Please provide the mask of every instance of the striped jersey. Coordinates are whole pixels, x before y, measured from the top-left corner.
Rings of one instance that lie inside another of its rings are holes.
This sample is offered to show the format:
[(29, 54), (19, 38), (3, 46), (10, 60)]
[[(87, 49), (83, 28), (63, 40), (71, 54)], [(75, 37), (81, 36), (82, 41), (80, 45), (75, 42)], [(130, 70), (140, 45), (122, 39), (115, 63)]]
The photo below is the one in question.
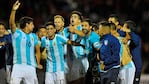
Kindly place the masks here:
[[(80, 57), (84, 56), (84, 49), (80, 46), (70, 46), (72, 47), (72, 51), (76, 58), (80, 58)], [(83, 45), (86, 43), (82, 40), (82, 36), (81, 38), (79, 35), (75, 34), (69, 32), (68, 34), (68, 38), (73, 41), (77, 42), (81, 42), (79, 43)], [(82, 30), (82, 26), (80, 24), (78, 27), (77, 25), (77, 30)]]
[(60, 35), (56, 34), (55, 35), (54, 39), (51, 40), (45, 37), (42, 38), (41, 43), (41, 47), (46, 48), (47, 50), (47, 61), (46, 68), (46, 72), (51, 72), (64, 71), (64, 44), (66, 44), (68, 40), (68, 39)]
[(66, 28), (64, 28), (63, 31), (59, 32), (56, 33), (60, 35), (61, 35), (65, 37), (68, 37), (68, 29)]
[(35, 53), (35, 46), (39, 45), (38, 44), (38, 41), (37, 36), (33, 33), (27, 34), (22, 31), (23, 30), (17, 29), (16, 30), (12, 35), (13, 45), (14, 52), (13, 61), (14, 64), (23, 64), (30, 65), (36, 67), (37, 67), (37, 65)]
[[(66, 28), (64, 28), (63, 31), (59, 32), (56, 33), (59, 35), (61, 35), (67, 38), (68, 36), (68, 29)], [(67, 52), (67, 44), (65, 44), (64, 47), (64, 53), (66, 56)]]

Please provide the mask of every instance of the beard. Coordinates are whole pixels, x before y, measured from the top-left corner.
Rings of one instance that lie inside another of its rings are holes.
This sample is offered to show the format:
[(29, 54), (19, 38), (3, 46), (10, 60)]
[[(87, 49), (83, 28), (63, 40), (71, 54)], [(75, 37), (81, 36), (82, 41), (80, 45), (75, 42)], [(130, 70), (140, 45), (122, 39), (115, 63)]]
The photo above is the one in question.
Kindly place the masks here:
[(84, 29), (82, 29), (82, 30), (84, 34), (88, 34), (90, 32), (88, 30)]

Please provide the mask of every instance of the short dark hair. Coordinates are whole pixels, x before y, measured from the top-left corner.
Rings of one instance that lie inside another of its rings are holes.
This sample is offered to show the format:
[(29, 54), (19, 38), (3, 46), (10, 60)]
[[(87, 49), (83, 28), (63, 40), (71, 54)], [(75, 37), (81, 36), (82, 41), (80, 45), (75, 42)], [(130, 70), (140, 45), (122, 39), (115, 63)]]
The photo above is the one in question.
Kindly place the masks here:
[(99, 25), (109, 25), (109, 22), (105, 20), (103, 20), (99, 22)]
[(86, 18), (81, 21), (83, 22), (88, 22), (91, 27), (92, 23), (90, 19), (88, 18)]
[(51, 21), (50, 21), (46, 23), (45, 26), (46, 27), (50, 25), (53, 25), (55, 27), (54, 23)]
[(135, 31), (136, 26), (135, 22), (131, 20), (126, 20), (128, 21), (123, 22), (127, 24), (127, 28), (132, 29), (130, 30)]
[(98, 25), (96, 23), (92, 23), (92, 31), (93, 31), (96, 30), (94, 31), (98, 30)]
[(110, 13), (109, 18), (115, 18), (116, 21), (120, 21), (119, 20), (118, 18), (119, 18), (117, 14), (111, 14)]
[(71, 13), (71, 17), (73, 14), (77, 14), (78, 15), (80, 20), (82, 21), (83, 17), (81, 12), (77, 11), (72, 11)]
[(5, 29), (7, 29), (5, 23), (4, 22), (0, 22), (0, 25), (3, 25)]
[(99, 22), (99, 25), (105, 26), (109, 28), (110, 28), (110, 23), (107, 21), (103, 21)]
[(26, 17), (23, 17), (19, 20), (20, 28), (23, 29), (25, 28), (27, 22), (29, 24), (31, 22), (33, 22), (33, 18), (25, 16)]
[(39, 29), (45, 28), (46, 30), (46, 26), (42, 25), (38, 27), (38, 30), (41, 30)]

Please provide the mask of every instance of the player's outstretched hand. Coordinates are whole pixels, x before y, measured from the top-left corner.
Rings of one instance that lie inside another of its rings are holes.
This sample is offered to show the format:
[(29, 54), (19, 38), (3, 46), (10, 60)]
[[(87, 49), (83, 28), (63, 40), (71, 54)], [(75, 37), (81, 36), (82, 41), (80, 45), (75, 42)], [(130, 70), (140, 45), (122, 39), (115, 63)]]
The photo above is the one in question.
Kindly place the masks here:
[(12, 10), (14, 11), (18, 10), (19, 7), (21, 3), (20, 4), (19, 0), (17, 0), (13, 5)]

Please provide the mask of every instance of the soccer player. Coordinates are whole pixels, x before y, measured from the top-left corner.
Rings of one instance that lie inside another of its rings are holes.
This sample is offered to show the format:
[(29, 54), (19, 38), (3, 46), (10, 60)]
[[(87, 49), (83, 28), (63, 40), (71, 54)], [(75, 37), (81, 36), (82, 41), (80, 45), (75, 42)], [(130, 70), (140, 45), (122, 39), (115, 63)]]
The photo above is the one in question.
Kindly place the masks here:
[(128, 46), (128, 42), (126, 43), (124, 43), (122, 39), (125, 37), (120, 37), (119, 33), (116, 31), (116, 27), (114, 23), (110, 23), (111, 30), (111, 34), (116, 37), (119, 41), (121, 45), (120, 52), (120, 58), (121, 66), (119, 74), (120, 82), (120, 84), (133, 84), (133, 81), (135, 73), (135, 66), (133, 60), (132, 62), (132, 57), (130, 53), (129, 47)]
[[(55, 15), (54, 18), (54, 24), (56, 29), (56, 33), (65, 37), (68, 37), (68, 29), (64, 28), (65, 21), (64, 18), (60, 15)], [(68, 61), (67, 57), (68, 59), (67, 52), (67, 46), (65, 43), (64, 47), (64, 51), (65, 65), (65, 74), (67, 74), (69, 69), (68, 66), (67, 61)]]
[[(46, 58), (47, 58), (46, 54), (42, 53), (41, 53), (40, 57), (41, 56), (40, 64), (41, 63), (43, 67), (43, 69), (37, 69), (37, 75), (39, 84), (44, 84), (45, 80), (45, 76), (46, 62)], [(38, 29), (37, 33), (38, 39), (40, 45), (41, 47), (41, 38), (47, 35), (46, 27), (44, 26), (40, 26)], [(40, 47), (40, 52), (46, 52), (46, 50), (45, 50)]]
[(126, 34), (122, 29), (122, 25), (121, 27), (120, 22), (118, 16), (115, 14), (111, 14), (108, 19), (109, 23), (114, 23), (116, 27), (116, 29), (120, 35), (120, 36), (125, 37), (126, 35)]
[[(68, 36), (68, 29), (66, 28), (64, 28), (65, 22), (64, 18), (60, 15), (55, 15), (54, 18), (54, 23), (56, 31), (56, 33), (63, 36), (67, 38)], [(68, 82), (67, 78), (68, 79), (67, 77), (69, 76), (67, 76), (69, 72), (70, 68), (69, 67), (71, 66), (68, 66), (68, 62), (70, 62), (70, 57), (66, 54), (68, 53), (67, 50), (67, 44), (65, 44), (64, 47), (64, 52), (63, 50), (64, 54), (64, 61), (65, 59), (64, 64), (65, 68), (64, 73), (65, 71), (66, 82)]]
[[(56, 29), (56, 33), (65, 37), (68, 37), (68, 29), (64, 28), (65, 21), (63, 17), (60, 15), (55, 15), (54, 18), (54, 24)], [(66, 48), (67, 46), (65, 45), (64, 52), (65, 56), (67, 51)]]
[[(68, 74), (68, 79), (69, 77), (68, 82), (69, 80), (71, 84), (75, 83), (80, 84), (82, 84), (84, 81), (85, 74), (85, 70), (84, 70), (82, 62), (82, 58), (84, 55), (84, 49), (80, 46), (72, 46), (68, 45), (67, 50), (68, 54), (71, 58), (71, 60), (69, 64), (68, 62), (68, 66), (72, 66), (70, 68), (70, 70)], [(70, 16), (70, 25), (67, 27), (65, 28), (67, 28), (69, 32), (67, 33), (69, 33), (68, 36), (69, 39), (76, 42), (80, 42), (80, 44), (84, 44), (82, 40), (82, 39), (85, 35), (82, 31), (81, 20), (82, 22), (82, 13), (81, 13), (78, 11), (72, 11), (71, 15)]]
[(134, 84), (139, 84), (140, 82), (140, 78), (142, 69), (142, 65), (141, 50), (141, 39), (139, 35), (137, 35), (136, 30), (136, 26), (135, 22), (134, 22), (130, 20), (124, 22), (124, 27), (125, 27), (129, 30), (129, 34), (131, 38), (130, 41), (130, 46), (129, 44), (130, 48), (130, 49), (132, 56), (132, 58), (136, 68), (135, 76), (134, 80)]
[[(85, 35), (84, 39), (85, 41), (85, 55), (84, 60), (86, 57), (87, 61), (83, 61), (87, 63), (83, 63), (85, 67), (86, 73), (86, 77), (85, 84), (89, 84), (93, 83), (92, 77), (93, 78), (92, 74), (92, 70), (95, 65), (98, 66), (98, 64), (96, 60), (97, 60), (96, 53), (99, 49), (100, 47), (100, 41), (99, 43), (100, 37), (96, 32), (92, 31), (92, 29), (91, 20), (88, 18), (84, 19), (82, 21), (82, 30)], [(88, 63), (89, 60), (89, 65)]]
[(56, 34), (56, 30), (53, 22), (48, 22), (46, 25), (47, 32), (48, 32), (47, 36), (42, 38), (41, 43), (41, 47), (45, 48), (47, 50), (46, 54), (47, 52), (47, 57), (46, 72), (45, 84), (65, 84), (66, 82), (64, 74), (64, 68), (65, 70), (64, 63), (64, 44), (67, 44), (78, 45), (76, 44), (72, 41), (69, 40), (61, 35)]
[(15, 20), (15, 16), (16, 12), (18, 9), (21, 3), (17, 0), (13, 5), (10, 16), (9, 22), (12, 34), (13, 46), (14, 51), (13, 62), (13, 66), (11, 78), (10, 84), (20, 84), (21, 80), (22, 81), (27, 84), (38, 84), (36, 73), (36, 67), (41, 68), (42, 68), (42, 65), (40, 63), (40, 47), (38, 43), (38, 40), (36, 35), (32, 33), (34, 27), (33, 20), (32, 18), (28, 17), (22, 17), (19, 22), (20, 26), (20, 29), (17, 29), (16, 27)]

